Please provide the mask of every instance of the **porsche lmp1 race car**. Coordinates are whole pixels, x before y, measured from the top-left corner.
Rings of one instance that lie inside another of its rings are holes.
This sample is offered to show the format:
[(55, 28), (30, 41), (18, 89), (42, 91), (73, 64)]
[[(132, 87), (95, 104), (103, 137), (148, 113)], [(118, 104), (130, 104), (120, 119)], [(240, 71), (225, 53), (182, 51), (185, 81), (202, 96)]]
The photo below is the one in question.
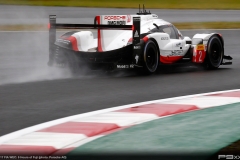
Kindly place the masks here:
[[(86, 66), (91, 69), (102, 69), (106, 70), (125, 69), (134, 69), (139, 70), (145, 73), (153, 73), (162, 65), (187, 64), (199, 64), (209, 69), (215, 69), (222, 65), (227, 65), (231, 64), (232, 57), (228, 56), (224, 54), (224, 40), (221, 34), (217, 33), (205, 34), (195, 34), (191, 40), (189, 37), (184, 37), (181, 33), (175, 26), (168, 22), (158, 18), (157, 14), (152, 14), (143, 9), (143, 11), (138, 10), (140, 11), (135, 15), (97, 15), (94, 20), (94, 24), (70, 24), (56, 23), (56, 15), (50, 15), (49, 20), (50, 24), (49, 29), (49, 66), (68, 66), (73, 72), (77, 72), (79, 68)], [(64, 34), (56, 40), (56, 29), (86, 29), (79, 31), (71, 31)], [(94, 37), (94, 30), (96, 35)]]

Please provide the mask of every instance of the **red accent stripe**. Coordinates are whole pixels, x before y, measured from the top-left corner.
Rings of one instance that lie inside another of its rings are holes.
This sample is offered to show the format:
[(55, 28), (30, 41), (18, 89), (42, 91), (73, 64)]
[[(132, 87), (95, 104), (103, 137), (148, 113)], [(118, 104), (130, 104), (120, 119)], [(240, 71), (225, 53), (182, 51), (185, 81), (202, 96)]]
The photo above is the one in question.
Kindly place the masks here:
[(72, 44), (72, 49), (75, 51), (80, 51), (78, 50), (77, 39), (73, 36), (71, 36), (66, 39), (69, 40)]
[(65, 133), (73, 133), (84, 134), (89, 137), (93, 136), (98, 135), (104, 132), (119, 128), (119, 126), (115, 124), (107, 123), (103, 123), (85, 122), (68, 122), (61, 124), (57, 125), (44, 129), (37, 131), (40, 132), (48, 132)]
[(155, 114), (159, 116), (165, 116), (169, 115), (176, 114), (188, 111), (190, 111), (200, 109), (194, 105), (187, 105), (169, 104), (148, 104), (150, 105), (146, 105), (134, 107), (120, 110), (116, 111), (119, 112), (124, 112), (141, 113), (150, 113)]
[[(149, 38), (146, 36), (143, 38), (141, 39), (146, 43), (147, 42)], [(133, 38), (131, 38), (127, 41), (130, 42), (134, 41), (133, 40)]]
[(14, 156), (19, 155), (50, 155), (57, 150), (53, 147), (49, 146), (36, 146), (14, 145), (0, 145), (0, 155), (16, 155)]
[[(101, 35), (101, 31), (102, 30), (98, 29), (98, 45), (97, 49), (98, 47), (98, 52), (102, 52), (103, 51), (102, 48)], [(96, 16), (96, 20), (99, 25), (100, 23), (100, 16)]]
[(211, 94), (206, 96), (216, 96), (229, 97), (239, 97), (240, 99), (240, 91), (235, 91), (233, 92), (222, 93), (216, 94)]
[(165, 56), (167, 57), (163, 56), (160, 55), (160, 62), (168, 64), (170, 64), (179, 60), (182, 59), (183, 56)]
[(50, 29), (51, 28), (51, 24), (49, 22), (48, 24), (48, 29)]
[(149, 38), (146, 36), (143, 38), (143, 41), (146, 43), (147, 42)]
[(127, 41), (130, 42), (134, 41), (133, 40), (133, 38), (131, 38)]

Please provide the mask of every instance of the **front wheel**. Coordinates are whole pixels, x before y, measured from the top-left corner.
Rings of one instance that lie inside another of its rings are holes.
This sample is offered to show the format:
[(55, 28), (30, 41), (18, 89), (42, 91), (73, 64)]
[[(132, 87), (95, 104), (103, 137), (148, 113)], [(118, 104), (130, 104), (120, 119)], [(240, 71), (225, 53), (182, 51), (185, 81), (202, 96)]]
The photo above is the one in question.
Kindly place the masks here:
[(223, 46), (218, 36), (212, 36), (209, 41), (208, 43), (207, 52), (206, 61), (205, 59), (204, 65), (205, 69), (215, 69), (219, 67), (221, 65), (223, 58), (224, 53)]
[(151, 40), (149, 40), (146, 44), (144, 48), (144, 52), (143, 56), (144, 60), (144, 67), (145, 73), (150, 74), (151, 74), (157, 71), (159, 60), (159, 55), (157, 47), (155, 43)]

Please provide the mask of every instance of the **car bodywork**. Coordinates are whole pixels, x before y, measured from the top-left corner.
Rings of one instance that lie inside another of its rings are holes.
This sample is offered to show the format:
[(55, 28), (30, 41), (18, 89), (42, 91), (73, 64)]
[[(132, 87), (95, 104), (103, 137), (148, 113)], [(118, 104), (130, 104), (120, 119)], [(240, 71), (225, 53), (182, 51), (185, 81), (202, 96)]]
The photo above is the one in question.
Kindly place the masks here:
[[(94, 20), (94, 24), (64, 24), (56, 23), (56, 15), (50, 15), (49, 18), (50, 22), (49, 31), (49, 65), (51, 66), (55, 64), (62, 66), (69, 66), (75, 69), (85, 65), (92, 69), (100, 69), (102, 68), (106, 70), (123, 69), (141, 69), (149, 73), (154, 73), (157, 69), (159, 65), (188, 64), (201, 64), (211, 68), (217, 68), (221, 65), (233, 64), (231, 63), (232, 57), (224, 55), (224, 40), (221, 34), (217, 33), (195, 34), (192, 39), (183, 36), (179, 30), (172, 24), (164, 20), (158, 18), (158, 16), (149, 12), (144, 11), (133, 15), (97, 15)], [(88, 31), (73, 31), (63, 34), (60, 38), (56, 39), (56, 29), (88, 29)], [(94, 36), (93, 30), (95, 30), (96, 36)]]

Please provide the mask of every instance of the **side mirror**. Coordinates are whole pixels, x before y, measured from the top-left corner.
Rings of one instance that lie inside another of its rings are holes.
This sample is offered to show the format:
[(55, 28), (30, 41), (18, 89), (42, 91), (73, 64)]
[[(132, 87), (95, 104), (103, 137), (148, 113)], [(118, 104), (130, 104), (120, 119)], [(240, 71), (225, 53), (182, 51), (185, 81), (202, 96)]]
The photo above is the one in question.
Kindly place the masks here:
[(184, 37), (183, 41), (184, 39), (186, 42), (186, 44), (192, 44), (192, 40), (188, 37)]
[(154, 23), (153, 24), (159, 31), (159, 27)]
[(186, 41), (186, 44), (192, 44), (192, 41)]

